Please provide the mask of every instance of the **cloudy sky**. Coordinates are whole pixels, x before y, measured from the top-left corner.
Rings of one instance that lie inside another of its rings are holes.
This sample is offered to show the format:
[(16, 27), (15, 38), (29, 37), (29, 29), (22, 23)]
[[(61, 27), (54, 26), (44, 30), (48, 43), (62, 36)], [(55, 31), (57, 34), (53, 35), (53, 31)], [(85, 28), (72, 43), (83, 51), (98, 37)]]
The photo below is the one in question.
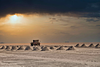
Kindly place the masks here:
[(43, 43), (62, 43), (67, 41), (72, 42), (100, 42), (100, 0), (0, 0), (0, 42), (13, 43), (29, 43), (34, 39), (38, 39)]

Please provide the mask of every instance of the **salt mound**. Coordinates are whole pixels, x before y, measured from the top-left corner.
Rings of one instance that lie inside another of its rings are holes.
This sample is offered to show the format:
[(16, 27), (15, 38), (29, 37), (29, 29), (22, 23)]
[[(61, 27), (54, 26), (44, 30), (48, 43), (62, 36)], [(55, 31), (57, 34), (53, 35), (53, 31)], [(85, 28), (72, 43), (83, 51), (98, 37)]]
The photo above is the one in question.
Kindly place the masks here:
[(26, 46), (25, 50), (33, 50), (29, 47), (31, 46)]
[(50, 49), (55, 49), (55, 47), (51, 46)]
[(78, 44), (74, 47), (79, 47), (79, 44)]
[(55, 49), (57, 49), (61, 46), (55, 46), (54, 45)]
[(6, 46), (5, 50), (11, 50), (11, 47), (10, 46)]
[(58, 50), (64, 50), (66, 49), (62, 46), (57, 49)]
[(89, 47), (96, 47), (92, 44), (90, 44)]
[(48, 47), (44, 47), (41, 51), (49, 51), (50, 49)]
[(65, 48), (69, 46), (64, 46)]
[(60, 47), (58, 46), (53, 46), (56, 47)]
[(41, 50), (42, 49), (46, 46), (41, 46)]
[(66, 50), (75, 50), (73, 46), (71, 46)]
[(86, 47), (86, 45), (84, 44), (82, 44), (81, 47)]
[(0, 45), (0, 50), (2, 47), (2, 45)]
[(5, 46), (1, 46), (0, 50), (1, 49), (5, 49)]
[(98, 44), (95, 46), (97, 49), (100, 44)]
[(33, 51), (37, 51), (41, 50), (41, 47), (33, 47)]
[(11, 50), (17, 50), (18, 47), (16, 46), (12, 46)]
[(24, 46), (20, 46), (17, 50), (25, 50)]

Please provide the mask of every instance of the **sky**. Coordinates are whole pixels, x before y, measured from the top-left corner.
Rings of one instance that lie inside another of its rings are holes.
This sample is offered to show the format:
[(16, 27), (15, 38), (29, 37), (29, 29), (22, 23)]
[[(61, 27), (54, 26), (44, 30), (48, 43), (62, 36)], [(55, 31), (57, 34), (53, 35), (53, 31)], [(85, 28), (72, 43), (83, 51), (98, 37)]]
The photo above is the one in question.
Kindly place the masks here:
[(57, 43), (72, 42), (100, 42), (100, 0), (0, 0), (0, 42), (11, 43), (29, 43), (33, 40), (39, 39), (41, 43)]

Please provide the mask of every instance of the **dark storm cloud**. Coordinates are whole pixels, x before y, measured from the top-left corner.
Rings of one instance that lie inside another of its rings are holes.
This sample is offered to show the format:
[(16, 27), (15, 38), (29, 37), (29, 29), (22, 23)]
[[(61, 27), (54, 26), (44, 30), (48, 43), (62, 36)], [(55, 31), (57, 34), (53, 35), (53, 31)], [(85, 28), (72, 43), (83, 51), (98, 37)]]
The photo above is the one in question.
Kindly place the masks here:
[[(69, 13), (67, 14), (71, 13), (73, 17), (73, 14), (79, 15), (78, 14), (82, 16), (82, 15), (87, 14), (84, 16), (89, 16), (89, 13), (91, 13), (91, 14), (90, 16), (94, 16), (95, 17), (95, 13), (98, 14), (100, 10), (100, 0), (0, 0), (0, 16), (2, 17), (7, 15), (8, 14), (23, 13), (33, 13), (48, 14), (53, 14), (58, 13), (62, 14), (65, 13)], [(96, 17), (100, 17), (100, 15), (98, 16)], [(93, 15), (92, 14), (93, 13), (94, 13)]]

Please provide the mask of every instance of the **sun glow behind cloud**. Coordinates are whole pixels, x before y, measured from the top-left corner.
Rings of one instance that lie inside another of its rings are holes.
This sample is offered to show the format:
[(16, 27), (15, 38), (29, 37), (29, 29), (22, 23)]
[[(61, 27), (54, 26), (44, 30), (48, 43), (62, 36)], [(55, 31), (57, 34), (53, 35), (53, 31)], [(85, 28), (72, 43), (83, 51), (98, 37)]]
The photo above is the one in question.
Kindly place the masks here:
[(19, 14), (14, 14), (16, 15), (11, 15), (7, 16), (9, 17), (9, 23), (13, 24), (20, 23), (21, 23), (22, 18), (23, 20), (23, 15)]
[(18, 20), (18, 16), (16, 15), (12, 16), (10, 18), (11, 21), (12, 19), (13, 23), (16, 23), (13, 21), (17, 21)]

